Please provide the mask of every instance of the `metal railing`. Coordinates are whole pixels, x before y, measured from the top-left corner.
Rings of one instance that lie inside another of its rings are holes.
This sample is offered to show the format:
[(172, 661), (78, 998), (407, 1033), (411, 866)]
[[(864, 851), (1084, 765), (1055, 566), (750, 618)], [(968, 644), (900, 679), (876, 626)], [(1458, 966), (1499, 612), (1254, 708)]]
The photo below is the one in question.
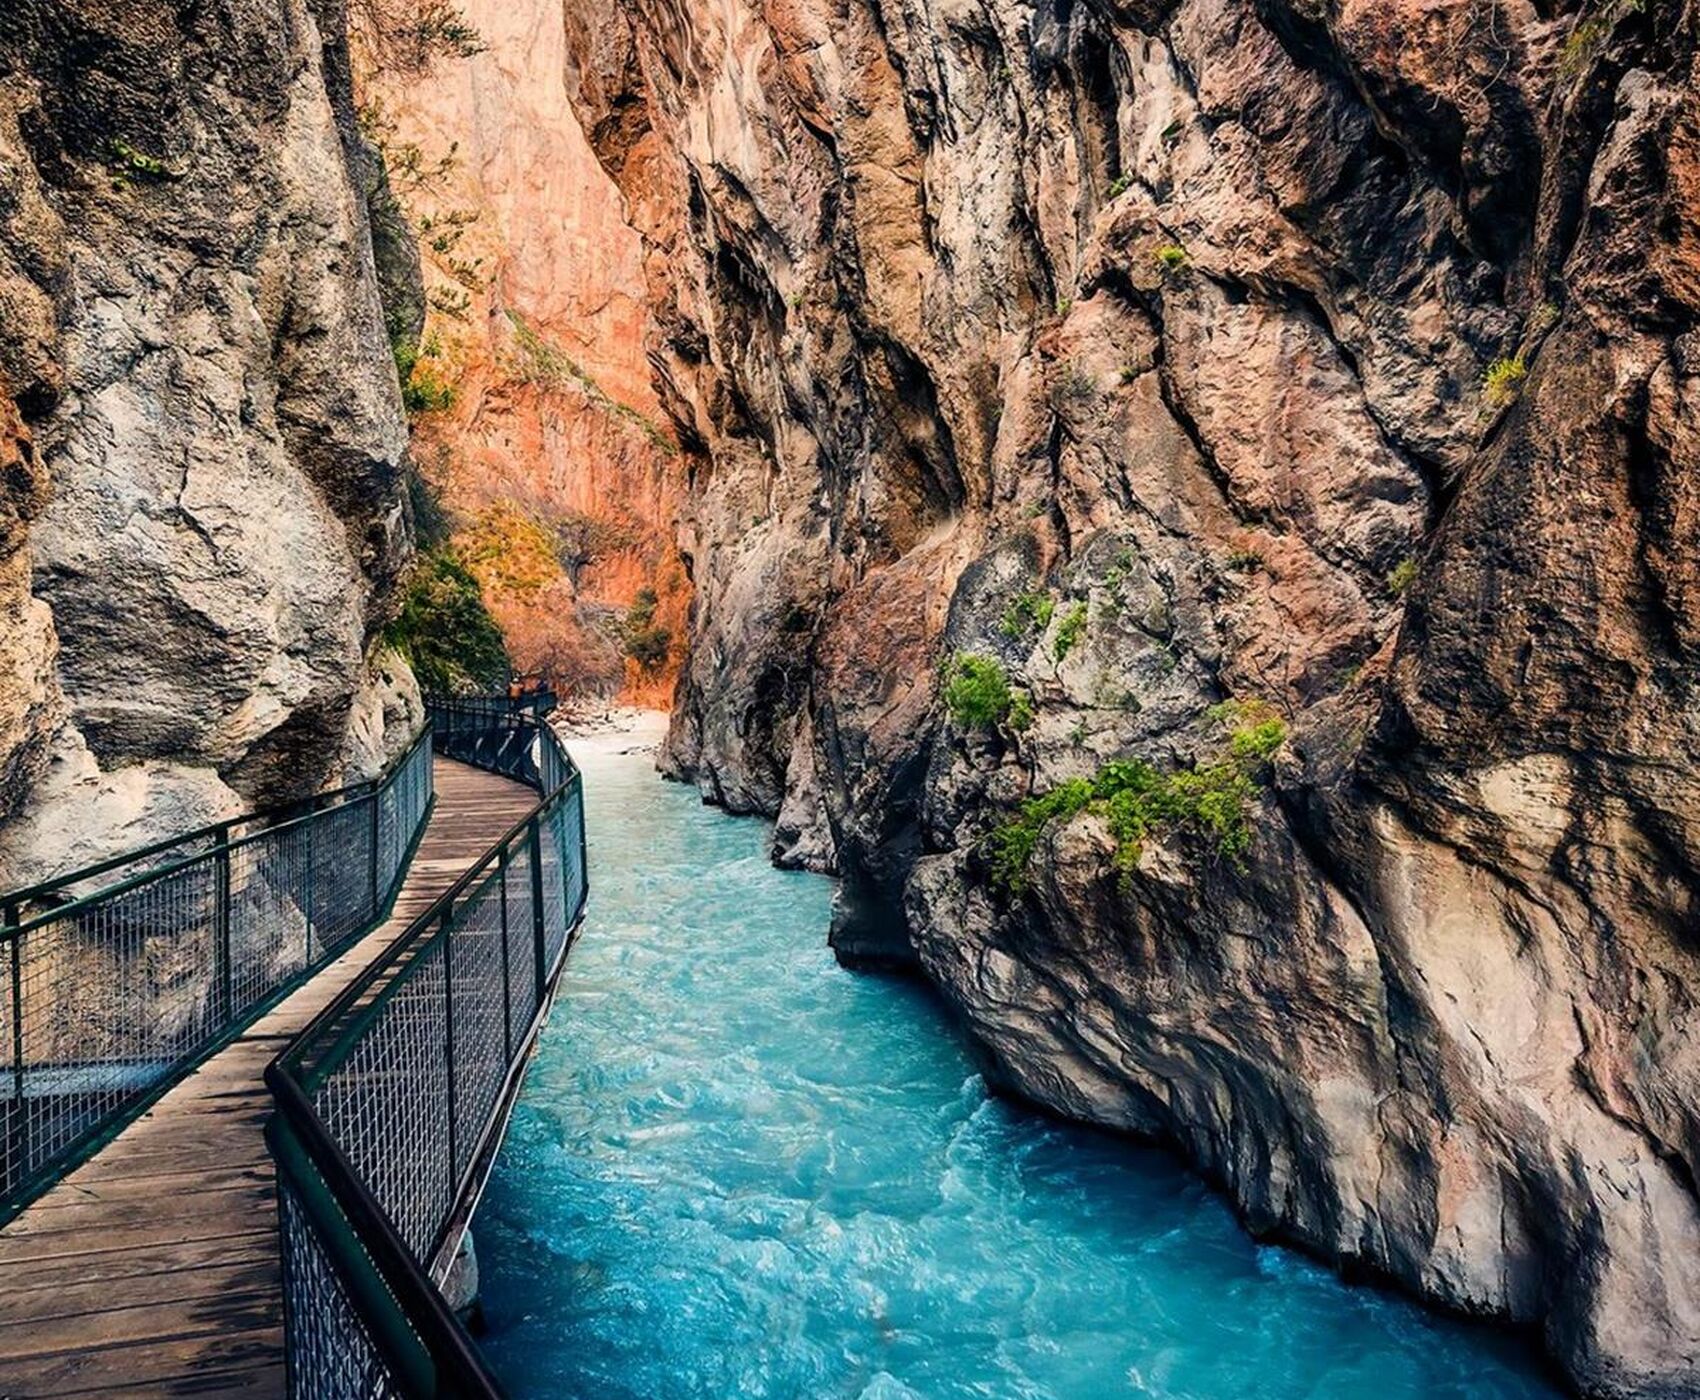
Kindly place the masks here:
[(0, 898), (0, 1224), (7, 1220), (153, 1102), (164, 1089), (387, 915), (433, 802), (431, 748), (424, 733), (379, 779), (222, 823), (115, 857)]
[(437, 752), (524, 782), (541, 800), (286, 1049), (266, 1071), (277, 1109), (266, 1130), (278, 1173), (289, 1394), (299, 1400), (349, 1396), (493, 1397), (501, 1392), (440, 1290), (495, 1156), (526, 1064), (584, 909), (587, 893), (582, 780), (546, 723), (502, 701), (430, 701)]

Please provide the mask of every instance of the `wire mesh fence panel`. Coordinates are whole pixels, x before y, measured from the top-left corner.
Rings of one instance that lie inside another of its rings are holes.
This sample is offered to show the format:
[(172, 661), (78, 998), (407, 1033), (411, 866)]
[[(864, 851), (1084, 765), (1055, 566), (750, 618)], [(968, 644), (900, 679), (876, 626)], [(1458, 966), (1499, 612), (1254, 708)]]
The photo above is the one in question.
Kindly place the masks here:
[(376, 875), (376, 887), (380, 892), (387, 889), (403, 858), (405, 835), (399, 820), (400, 803), (398, 790), (391, 788), (377, 794), (376, 800), (378, 807), (377, 821), (378, 843)]
[(493, 872), (477, 891), (457, 906), (447, 943), (452, 1001), (450, 1012), (454, 1082), (456, 1181), (463, 1179), (472, 1162), (484, 1130), (496, 1112), (509, 1065), (505, 1026), (507, 992), (503, 977), (502, 894), (499, 872)]
[(306, 912), (311, 839), (308, 822), (295, 822), (236, 845), (228, 855), (230, 1004), (226, 1016), (237, 1019), (264, 1003), (306, 969), (312, 958)]
[(518, 847), (510, 856), (505, 881), (509, 1019), (509, 1052), (517, 1051), (519, 1037), (530, 1023), (538, 1003), (536, 931), (533, 922), (533, 891), (531, 851), (528, 843), (516, 843)]
[(0, 991), (0, 1200), (10, 1194), (25, 1174), (22, 1138), (22, 1063), (17, 1052), (22, 1024), (15, 1010), (11, 973), (14, 948), (10, 942), (0, 942), (0, 971), (5, 974)]
[[(156, 848), (147, 856), (88, 868), (105, 879), (113, 870), (144, 868), (141, 876), (69, 898), (89, 883), (85, 872), (62, 879), (50, 901), (42, 886), (4, 899), (11, 916), (0, 927), (0, 1220), (77, 1158), (100, 1131), (120, 1121), (319, 962), (369, 927), (403, 874), (402, 865), (430, 805), (432, 755), (424, 735), (379, 783), (332, 793), (323, 811), (306, 804), (259, 814)], [(372, 818), (382, 802), (391, 810), (393, 869), (374, 868)]]
[(315, 822), (316, 857), (313, 867), (313, 932), (317, 951), (326, 953), (340, 948), (369, 923), (376, 912), (373, 901), (371, 808), (369, 799), (325, 813)]
[(218, 913), (216, 861), (205, 856), (106, 900), (24, 928), (19, 934), (16, 998), (21, 1012), (23, 1091), (20, 1137), (22, 1164), (27, 1174), (63, 1155), (97, 1124), (139, 1100), (212, 1037), (220, 1023), (215, 972)]
[(421, 951), (384, 991), (381, 1005), (311, 1098), (325, 1127), (414, 1254), (424, 1255), (452, 1207), (455, 1185), (447, 1148), (450, 1138), (450, 1062), (445, 1016), (446, 994), (444, 943), (440, 938)]
[[(490, 849), (285, 1051), (268, 1072), (284, 1125), (323, 1167), (317, 1205), (286, 1190), (279, 1223), (286, 1236), (286, 1344), (292, 1397), (367, 1394), (370, 1358), (399, 1345), (404, 1369), (420, 1363), (435, 1371), (434, 1392), (493, 1397), (494, 1384), (431, 1279), (445, 1265), (488, 1162), (479, 1149), (499, 1136), (525, 1054), (584, 899), (582, 795), (576, 769), (540, 718), (499, 702), (431, 699), (428, 704), (437, 752), (539, 788), (541, 800), (521, 826)], [(366, 848), (382, 872), (398, 856), (389, 832), (429, 799), (429, 773), (417, 786), (404, 779), (375, 809), (376, 845)], [(350, 1271), (368, 1280), (360, 1298), (338, 1289)], [(352, 1237), (346, 1220), (365, 1220), (361, 1238)], [(327, 885), (313, 879), (308, 893), (317, 900)], [(297, 1169), (280, 1158), (280, 1182)], [(373, 1268), (383, 1275), (382, 1290), (371, 1291)]]
[(542, 870), (544, 951), (546, 966), (552, 967), (565, 944), (569, 910), (566, 897), (565, 870), (559, 822), (563, 809), (558, 803), (553, 811), (545, 815), (541, 825), (539, 846)]
[(304, 1209), (288, 1172), (279, 1174), (279, 1225), (291, 1379), (310, 1378), (310, 1390), (301, 1393), (344, 1400), (381, 1400), (401, 1393), (332, 1263), (310, 1215)]
[(570, 923), (584, 907), (588, 890), (588, 875), (585, 865), (585, 852), (583, 843), (584, 821), (584, 796), (582, 784), (575, 783), (563, 793), (557, 816), (557, 843), (562, 855), (567, 908)]

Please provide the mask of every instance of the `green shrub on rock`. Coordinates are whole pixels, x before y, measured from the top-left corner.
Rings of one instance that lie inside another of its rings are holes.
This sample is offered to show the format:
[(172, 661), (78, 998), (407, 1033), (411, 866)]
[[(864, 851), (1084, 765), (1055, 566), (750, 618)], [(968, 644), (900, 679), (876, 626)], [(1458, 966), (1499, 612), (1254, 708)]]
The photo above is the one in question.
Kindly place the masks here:
[(620, 627), (624, 653), (635, 660), (646, 671), (653, 672), (665, 664), (670, 655), (672, 638), (669, 629), (655, 625), (654, 620), (659, 598), (653, 588), (645, 587), (638, 591)]
[(943, 682), (943, 699), (950, 717), (958, 728), (966, 730), (991, 730), (1009, 722), (1013, 728), (1023, 728), (1032, 721), (1031, 699), (1013, 692), (1003, 667), (996, 659), (978, 654), (958, 652), (946, 665)]
[(1005, 609), (1000, 622), (1000, 630), (1004, 635), (1013, 639), (1020, 638), (1030, 630), (1042, 630), (1048, 626), (1054, 612), (1054, 600), (1047, 594), (1036, 592), (1028, 592), (1017, 596)]
[(1094, 799), (1094, 785), (1089, 779), (1071, 779), (1048, 793), (1029, 799), (1023, 803), (1016, 817), (995, 829), (987, 838), (986, 849), (993, 883), (1007, 890), (1017, 891), (1024, 887), (1027, 867), (1042, 832), (1054, 820), (1067, 821), (1088, 807)]
[(1053, 653), (1056, 661), (1061, 662), (1072, 650), (1083, 633), (1088, 619), (1088, 603), (1079, 601), (1067, 613), (1060, 624), (1053, 645)]
[(1522, 353), (1499, 359), (1490, 364), (1483, 377), (1483, 396), (1488, 405), (1496, 409), (1508, 406), (1520, 396), (1528, 371), (1527, 361)]
[(1054, 822), (1065, 822), (1087, 810), (1104, 816), (1116, 845), (1111, 862), (1124, 882), (1132, 877), (1148, 835), (1167, 830), (1191, 830), (1209, 841), (1219, 857), (1237, 860), (1251, 846), (1251, 813), (1267, 763), (1288, 736), (1285, 724), (1269, 706), (1256, 702), (1230, 702), (1210, 712), (1231, 728), (1224, 756), (1214, 762), (1165, 774), (1140, 758), (1111, 761), (1091, 779), (1075, 778), (1024, 802), (1012, 818), (990, 832), (983, 847), (993, 885), (1013, 893), (1025, 888), (1028, 864), (1044, 831)]
[(1415, 580), (1417, 573), (1417, 565), (1414, 558), (1405, 558), (1387, 575), (1386, 582), (1388, 593), (1394, 597), (1402, 596)]
[(385, 630), (384, 641), (407, 659), (424, 690), (449, 693), (500, 686), (507, 678), (509, 660), (500, 629), (488, 611), (478, 582), (451, 548), (445, 546), (422, 553), (408, 581), (400, 612)]

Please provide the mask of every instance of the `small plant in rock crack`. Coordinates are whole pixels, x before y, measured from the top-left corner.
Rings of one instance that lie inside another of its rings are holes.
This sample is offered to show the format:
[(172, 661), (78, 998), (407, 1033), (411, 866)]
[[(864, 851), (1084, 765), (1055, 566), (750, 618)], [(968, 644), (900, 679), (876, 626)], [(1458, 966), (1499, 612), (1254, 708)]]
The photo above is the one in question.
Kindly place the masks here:
[(1265, 567), (1265, 559), (1261, 552), (1254, 548), (1235, 549), (1227, 555), (1225, 562), (1227, 568), (1235, 572), (1248, 573), (1257, 572)]
[(1126, 192), (1131, 186), (1131, 177), (1125, 174), (1117, 177), (1108, 188), (1108, 194), (1111, 199), (1117, 198)]
[(1130, 364), (1123, 364), (1118, 371), (1118, 380), (1121, 385), (1128, 386), (1136, 382), (1140, 376), (1137, 366)]
[(942, 698), (952, 722), (962, 730), (994, 730), (1003, 724), (1019, 731), (1031, 724), (1033, 717), (1031, 698), (1014, 690), (1002, 665), (994, 658), (974, 653), (958, 652), (946, 663), (943, 674)]
[(1062, 374), (1054, 383), (1051, 392), (1051, 407), (1060, 414), (1065, 406), (1071, 404), (1089, 404), (1097, 397), (1098, 385), (1088, 370), (1078, 362), (1071, 361)]
[(1154, 255), (1157, 262), (1165, 272), (1175, 272), (1186, 266), (1189, 260), (1188, 253), (1184, 247), (1174, 242), (1158, 246)]
[(1604, 51), (1619, 20), (1629, 15), (1643, 12), (1646, 0), (1607, 0), (1593, 16), (1578, 19), (1561, 49), (1558, 67), (1560, 75), (1568, 79), (1582, 77)]
[(1527, 360), (1521, 352), (1513, 356), (1497, 359), (1489, 365), (1483, 377), (1482, 386), (1484, 400), (1491, 408), (1498, 409), (1507, 407), (1519, 398), (1528, 373)]
[(1024, 732), (1031, 728), (1035, 720), (1035, 710), (1031, 696), (1025, 691), (1018, 690), (1013, 692), (1006, 724), (1010, 730), (1017, 733)]
[(1059, 320), (1067, 317), (1072, 309), (1074, 303), (1072, 297), (1060, 296), (1056, 303), (1056, 315)]
[(1006, 637), (1017, 639), (1034, 630), (1042, 631), (1049, 625), (1055, 606), (1054, 600), (1046, 593), (1028, 592), (1017, 596), (1005, 609), (998, 628)]
[[(175, 181), (183, 178), (183, 172), (154, 157), (150, 156), (119, 139), (114, 139), (110, 142), (109, 151), (112, 162), (130, 175), (137, 176), (153, 181)], [(120, 178), (115, 184), (123, 184)]]
[(1223, 754), (1210, 763), (1165, 774), (1141, 758), (1121, 759), (1106, 764), (1091, 778), (1073, 778), (1022, 803), (1014, 816), (988, 834), (981, 848), (994, 885), (1013, 894), (1026, 888), (1030, 861), (1046, 829), (1089, 811), (1105, 818), (1115, 844), (1111, 864), (1124, 887), (1130, 882), (1148, 836), (1172, 830), (1193, 831), (1211, 844), (1219, 858), (1238, 862), (1252, 843), (1252, 806), (1266, 780), (1269, 762), (1288, 736), (1285, 724), (1267, 703), (1230, 701), (1207, 712), (1230, 730)]
[(1386, 588), (1391, 597), (1401, 597), (1415, 580), (1417, 575), (1417, 563), (1415, 559), (1408, 557), (1395, 566), (1386, 577)]
[(435, 335), (429, 335), (417, 348), (405, 342), (392, 346), (399, 378), (404, 408), (411, 419), (452, 410), (457, 398), (452, 367), (445, 356), (441, 343)]
[(1557, 303), (1551, 300), (1542, 302), (1531, 314), (1526, 329), (1526, 338), (1537, 338), (1543, 336), (1559, 322), (1562, 314), (1561, 309)]
[(1074, 648), (1083, 634), (1088, 620), (1088, 604), (1083, 601), (1075, 604), (1061, 620), (1053, 644), (1053, 654), (1056, 661), (1061, 663)]

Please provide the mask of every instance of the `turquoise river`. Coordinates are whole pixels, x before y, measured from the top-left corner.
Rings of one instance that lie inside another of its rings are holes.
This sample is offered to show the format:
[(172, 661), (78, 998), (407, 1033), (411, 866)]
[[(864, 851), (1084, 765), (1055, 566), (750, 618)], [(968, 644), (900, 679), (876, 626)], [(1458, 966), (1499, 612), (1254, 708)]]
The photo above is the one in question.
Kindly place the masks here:
[(937, 1003), (915, 983), (840, 971), (824, 944), (833, 882), (769, 866), (766, 826), (706, 809), (693, 791), (657, 779), (650, 760), (587, 746), (592, 905), (478, 1220), (489, 1357), (513, 1397), (673, 1400), (677, 1397), (937, 1398), (1251, 1397), (1318, 1400), (1514, 1400), (1555, 1395), (1522, 1344), (1426, 1312), (1380, 1290), (1349, 1287), (1300, 1254), (1252, 1241), (1221, 1198), (1164, 1153), (1054, 1122), (988, 1094), (969, 1048)]

